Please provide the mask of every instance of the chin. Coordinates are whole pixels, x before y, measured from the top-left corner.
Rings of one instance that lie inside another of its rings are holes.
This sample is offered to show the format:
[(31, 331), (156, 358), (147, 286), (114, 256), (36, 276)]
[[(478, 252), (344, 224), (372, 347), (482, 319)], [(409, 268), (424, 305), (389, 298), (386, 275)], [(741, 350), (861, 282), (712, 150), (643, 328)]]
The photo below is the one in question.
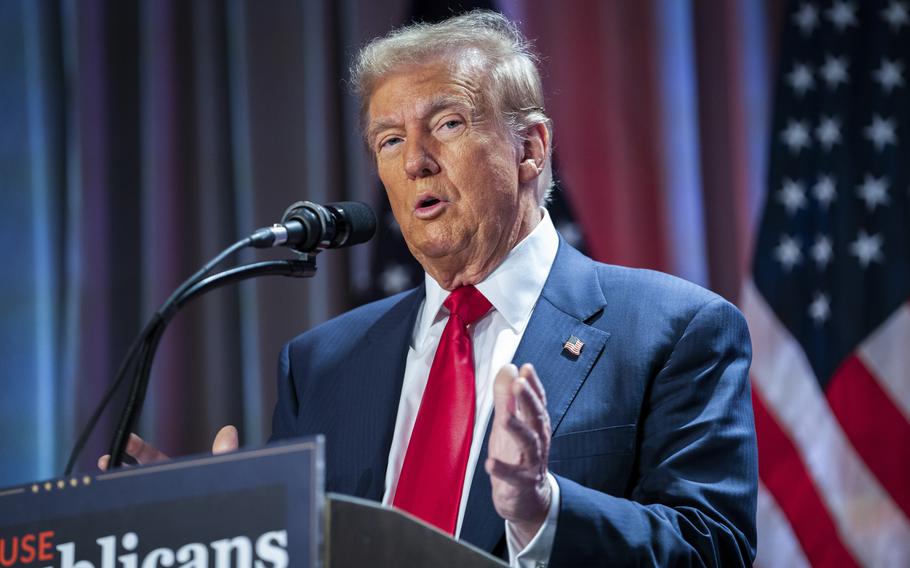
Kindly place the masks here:
[(430, 258), (438, 258), (448, 255), (460, 248), (465, 239), (458, 238), (449, 227), (445, 227), (440, 224), (428, 224), (422, 227), (418, 226), (416, 231), (409, 231), (403, 235), (410, 249)]
[(450, 256), (453, 251), (452, 247), (442, 243), (422, 243), (412, 250), (413, 252), (416, 248), (417, 254), (414, 255), (419, 258), (424, 258), (432, 260), (438, 260)]
[(426, 259), (430, 261), (436, 261), (457, 256), (467, 248), (471, 239), (453, 239), (449, 234), (445, 237), (437, 237), (435, 238), (426, 236), (408, 245), (414, 255), (419, 260)]

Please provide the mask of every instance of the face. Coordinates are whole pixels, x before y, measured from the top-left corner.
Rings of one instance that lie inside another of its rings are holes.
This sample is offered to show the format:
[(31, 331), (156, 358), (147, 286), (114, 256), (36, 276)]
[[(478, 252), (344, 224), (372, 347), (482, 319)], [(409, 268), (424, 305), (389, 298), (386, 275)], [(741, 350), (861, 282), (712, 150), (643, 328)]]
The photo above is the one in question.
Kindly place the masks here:
[(482, 87), (474, 72), (455, 69), (449, 63), (439, 62), (402, 70), (383, 79), (373, 92), (368, 105), (368, 142), (375, 156), (379, 174), (408, 247), (424, 268), (446, 289), (478, 282), (495, 269), (511, 248), (527, 235), (540, 218), (534, 186), (536, 177), (527, 180), (526, 145), (515, 141), (483, 100)]

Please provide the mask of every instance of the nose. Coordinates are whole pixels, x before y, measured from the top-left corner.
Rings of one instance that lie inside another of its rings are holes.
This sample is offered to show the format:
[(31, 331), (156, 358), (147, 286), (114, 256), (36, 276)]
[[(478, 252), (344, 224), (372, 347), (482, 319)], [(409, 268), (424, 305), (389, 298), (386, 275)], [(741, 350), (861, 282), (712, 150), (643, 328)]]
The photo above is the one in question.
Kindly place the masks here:
[(405, 171), (409, 179), (414, 180), (434, 175), (440, 172), (440, 167), (429, 148), (420, 140), (412, 140), (405, 142), (406, 146), (404, 160), (405, 158)]

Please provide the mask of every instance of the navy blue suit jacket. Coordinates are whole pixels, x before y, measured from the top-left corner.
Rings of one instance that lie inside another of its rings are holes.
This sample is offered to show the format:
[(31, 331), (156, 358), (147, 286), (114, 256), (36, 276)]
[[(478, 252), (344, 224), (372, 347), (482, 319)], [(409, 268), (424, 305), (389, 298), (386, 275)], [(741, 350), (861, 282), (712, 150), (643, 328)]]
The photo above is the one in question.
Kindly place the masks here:
[[(561, 241), (556, 259), (513, 360), (516, 365), (533, 362), (546, 390), (553, 432), (549, 466), (561, 489), (561, 504), (550, 566), (625, 565), (751, 565), (755, 552), (757, 457), (748, 375), (751, 348), (745, 320), (733, 306), (709, 291), (665, 274), (596, 263)], [(273, 420), (273, 439), (320, 433), (326, 435), (326, 490), (381, 501), (410, 337), (425, 290), (421, 287), (356, 309), (302, 334), (285, 346), (280, 359), (277, 404)], [(505, 525), (492, 506), (490, 481), (481, 463), (486, 453), (486, 440), (476, 469), (460, 537), (487, 551), (502, 551)], [(585, 343), (578, 358), (563, 352), (563, 344), (572, 334)]]

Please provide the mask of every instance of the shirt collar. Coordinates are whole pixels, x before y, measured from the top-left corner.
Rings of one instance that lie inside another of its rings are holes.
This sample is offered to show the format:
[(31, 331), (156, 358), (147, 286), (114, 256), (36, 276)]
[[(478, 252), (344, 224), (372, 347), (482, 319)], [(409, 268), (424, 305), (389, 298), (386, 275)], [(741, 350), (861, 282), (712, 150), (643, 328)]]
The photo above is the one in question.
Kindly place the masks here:
[[(500, 313), (513, 330), (520, 332), (526, 324), (547, 279), (558, 249), (558, 235), (546, 208), (540, 208), (542, 218), (530, 234), (513, 248), (502, 263), (485, 279), (475, 286), (489, 300), (495, 310)], [(415, 345), (419, 344), (437, 318), (445, 317), (446, 313), (440, 313), (443, 303), (450, 292), (441, 287), (429, 274), (425, 274), (426, 297), (413, 337)]]

